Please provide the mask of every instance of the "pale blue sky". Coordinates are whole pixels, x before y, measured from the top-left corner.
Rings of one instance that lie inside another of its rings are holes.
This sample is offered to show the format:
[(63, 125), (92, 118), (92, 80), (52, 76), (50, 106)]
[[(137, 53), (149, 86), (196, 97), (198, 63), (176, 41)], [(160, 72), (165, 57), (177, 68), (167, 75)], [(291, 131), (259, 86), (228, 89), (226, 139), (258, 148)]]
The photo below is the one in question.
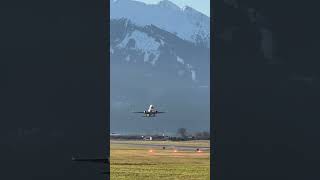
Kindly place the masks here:
[[(187, 5), (205, 14), (210, 17), (210, 0), (169, 0), (172, 2), (181, 7), (183, 7)], [(134, 1), (139, 1), (144, 2), (148, 4), (155, 4), (162, 0), (136, 0)]]

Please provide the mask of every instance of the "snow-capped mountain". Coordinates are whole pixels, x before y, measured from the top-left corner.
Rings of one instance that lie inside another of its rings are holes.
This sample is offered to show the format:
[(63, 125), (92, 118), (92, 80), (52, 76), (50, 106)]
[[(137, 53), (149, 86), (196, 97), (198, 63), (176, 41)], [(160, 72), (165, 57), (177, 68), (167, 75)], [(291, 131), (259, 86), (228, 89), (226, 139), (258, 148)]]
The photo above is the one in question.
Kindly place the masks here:
[[(203, 46), (199, 46), (189, 41), (182, 39), (171, 33), (161, 29), (153, 25), (139, 26), (127, 19), (114, 19), (110, 21), (110, 48), (111, 62), (114, 66), (116, 64), (124, 66), (130, 64), (131, 69), (139, 68), (138, 74), (142, 74), (147, 76), (158, 74), (157, 78), (170, 76), (170, 79), (175, 79), (178, 81), (185, 81), (189, 84), (190, 81), (202, 84), (208, 84), (209, 80), (209, 71), (210, 57), (209, 48)], [(140, 77), (141, 79), (145, 79), (147, 77)], [(161, 75), (158, 73), (164, 73)]]
[(194, 43), (204, 45), (209, 48), (210, 42), (210, 21), (209, 17), (203, 14), (188, 6), (181, 8), (176, 5), (168, 0), (163, 0), (156, 4), (145, 4), (145, 3), (132, 0), (114, 0), (110, 2), (110, 7), (111, 11), (110, 16), (111, 19), (115, 19), (126, 18), (131, 20), (135, 24), (140, 26), (153, 25), (172, 33), (175, 34), (182, 39), (190, 41)]

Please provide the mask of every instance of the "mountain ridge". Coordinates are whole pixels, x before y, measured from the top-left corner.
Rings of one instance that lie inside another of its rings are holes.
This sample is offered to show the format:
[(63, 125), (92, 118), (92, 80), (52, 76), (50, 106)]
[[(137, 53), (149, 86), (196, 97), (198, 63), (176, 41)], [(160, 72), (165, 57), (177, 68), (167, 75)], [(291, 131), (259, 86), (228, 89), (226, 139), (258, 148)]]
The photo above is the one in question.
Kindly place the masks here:
[[(165, 0), (161, 1), (157, 4), (146, 4), (142, 2), (130, 0), (119, 0), (110, 2), (110, 19), (116, 19), (125, 18), (129, 19), (134, 23), (140, 26), (150, 25), (152, 24), (162, 29), (175, 34), (182, 39), (190, 41), (197, 44), (203, 44), (210, 48), (210, 18), (202, 13), (188, 6), (181, 8), (176, 5), (169, 0)], [(141, 14), (147, 14), (147, 16), (141, 16)]]

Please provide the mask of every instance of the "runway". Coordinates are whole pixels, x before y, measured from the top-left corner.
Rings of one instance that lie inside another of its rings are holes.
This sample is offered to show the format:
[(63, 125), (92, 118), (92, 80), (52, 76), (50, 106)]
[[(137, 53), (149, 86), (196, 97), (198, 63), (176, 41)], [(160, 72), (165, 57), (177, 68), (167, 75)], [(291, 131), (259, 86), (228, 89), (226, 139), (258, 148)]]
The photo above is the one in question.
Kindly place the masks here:
[(143, 144), (140, 143), (140, 144), (132, 142), (121, 142), (117, 141), (115, 142), (111, 141), (111, 144), (115, 144), (128, 145), (136, 146), (147, 147), (159, 147), (164, 148), (162, 147), (175, 149), (182, 150), (196, 150), (198, 149), (204, 151), (210, 150), (210, 147), (204, 146), (185, 146), (170, 144), (153, 144), (149, 143)]

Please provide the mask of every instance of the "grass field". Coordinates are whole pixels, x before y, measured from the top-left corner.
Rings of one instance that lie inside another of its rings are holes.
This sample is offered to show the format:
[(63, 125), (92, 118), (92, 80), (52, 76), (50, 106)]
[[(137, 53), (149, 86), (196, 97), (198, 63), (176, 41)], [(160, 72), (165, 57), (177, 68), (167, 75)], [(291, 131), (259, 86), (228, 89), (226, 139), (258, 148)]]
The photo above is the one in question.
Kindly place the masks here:
[(129, 144), (116, 144), (120, 142), (151, 145), (154, 144), (159, 144), (177, 146), (193, 146), (209, 147), (210, 141), (186, 141), (182, 142), (160, 141), (111, 141), (111, 155), (110, 162), (111, 180), (155, 180), (159, 179), (164, 180), (210, 180), (210, 151), (195, 152), (195, 150), (189, 149), (179, 150), (175, 153), (173, 147), (166, 146), (165, 150), (160, 147), (137, 146)]

